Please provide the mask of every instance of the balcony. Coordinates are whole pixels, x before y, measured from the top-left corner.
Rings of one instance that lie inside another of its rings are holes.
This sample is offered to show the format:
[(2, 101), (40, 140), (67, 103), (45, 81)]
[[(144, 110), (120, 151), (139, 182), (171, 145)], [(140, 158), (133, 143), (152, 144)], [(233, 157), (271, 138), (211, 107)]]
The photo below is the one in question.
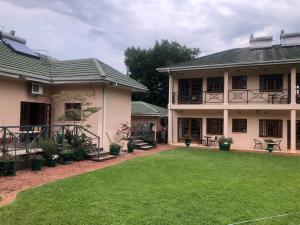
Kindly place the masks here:
[[(290, 95), (288, 89), (284, 89), (276, 91), (262, 91), (258, 89), (249, 89), (245, 90), (228, 90), (228, 103), (237, 104), (290, 104)], [(173, 92), (172, 99), (172, 104), (219, 104), (224, 102), (224, 92), (215, 93), (217, 92), (211, 93), (212, 92), (202, 91), (204, 92), (187, 93)], [(300, 103), (300, 94), (297, 98), (297, 103)]]
[(284, 89), (276, 91), (262, 91), (258, 89), (250, 89), (246, 90), (229, 90), (228, 95), (228, 102), (231, 103), (253, 104), (289, 104), (290, 100), (289, 93), (287, 89)]
[(215, 104), (219, 104), (224, 102), (224, 94), (223, 92), (217, 93), (213, 93), (205, 91), (202, 92), (189, 94), (183, 93), (173, 92), (172, 95), (172, 100), (173, 104)]

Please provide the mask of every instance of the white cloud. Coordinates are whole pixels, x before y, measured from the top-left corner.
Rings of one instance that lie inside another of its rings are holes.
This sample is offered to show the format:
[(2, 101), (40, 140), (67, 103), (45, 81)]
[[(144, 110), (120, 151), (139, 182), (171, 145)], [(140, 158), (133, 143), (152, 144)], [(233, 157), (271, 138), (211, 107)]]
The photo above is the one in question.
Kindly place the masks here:
[(124, 50), (130, 46), (151, 47), (155, 40), (165, 39), (174, 40), (192, 47), (198, 47), (206, 54), (230, 48), (247, 46), (250, 33), (254, 33), (258, 35), (278, 35), (280, 30), (284, 28), (288, 31), (300, 31), (298, 27), (300, 3), (296, 0), (277, 1), (265, 0), (260, 1), (228, 0), (189, 0), (185, 1), (177, 0), (138, 0), (134, 1), (122, 0), (91, 0), (87, 1), (77, 0), (54, 0), (50, 1), (26, 0), (0, 1), (0, 20), (7, 28), (16, 30), (19, 35), (27, 38), (29, 45), (36, 49), (48, 49), (52, 56), (62, 59), (96, 57), (124, 72), (126, 71), (124, 63)]

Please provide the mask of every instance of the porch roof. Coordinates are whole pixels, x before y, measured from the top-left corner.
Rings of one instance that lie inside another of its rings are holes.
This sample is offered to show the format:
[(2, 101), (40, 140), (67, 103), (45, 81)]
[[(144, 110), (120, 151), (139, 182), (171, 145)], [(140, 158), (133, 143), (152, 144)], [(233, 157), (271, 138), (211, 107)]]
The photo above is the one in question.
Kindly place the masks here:
[(279, 64), (296, 63), (300, 63), (300, 46), (288, 46), (274, 45), (270, 48), (256, 49), (251, 49), (250, 47), (244, 48), (236, 48), (208, 55), (191, 60), (182, 62), (175, 64), (163, 67), (156, 69), (160, 72), (177, 71), (182, 70), (201, 69), (224, 68), (241, 66), (262, 65)]
[(133, 116), (159, 116), (164, 117), (162, 116), (167, 116), (168, 112), (169, 111), (165, 108), (161, 107), (148, 103), (141, 101), (132, 101), (131, 105), (132, 115)]
[(67, 83), (90, 82), (99, 82), (116, 83), (120, 85), (126, 86), (138, 91), (148, 91), (147, 87), (146, 87), (135, 80), (123, 74), (117, 70), (97, 59), (91, 58), (87, 59), (67, 60), (58, 60), (40, 54), (40, 58), (32, 57), (20, 54), (9, 48), (5, 44), (0, 41), (0, 69), (1, 75), (17, 75), (30, 80), (35, 80), (40, 82), (57, 84), (55, 83)]

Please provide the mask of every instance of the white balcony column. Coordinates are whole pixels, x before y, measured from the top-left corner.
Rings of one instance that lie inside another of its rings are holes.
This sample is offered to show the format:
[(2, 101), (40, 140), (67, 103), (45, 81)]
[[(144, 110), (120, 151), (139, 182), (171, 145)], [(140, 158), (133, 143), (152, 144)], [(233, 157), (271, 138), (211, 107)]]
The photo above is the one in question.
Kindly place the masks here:
[(228, 113), (228, 109), (224, 109), (223, 124), (223, 130), (224, 128), (223, 133), (225, 137), (227, 137), (229, 133), (228, 126), (229, 119), (228, 116), (229, 118)]
[(296, 104), (296, 67), (292, 67), (291, 70), (291, 91), (290, 89), (291, 93), (291, 104)]
[(172, 126), (173, 122), (172, 114), (173, 116), (172, 110), (173, 88), (173, 77), (171, 73), (169, 73), (169, 95), (168, 112), (168, 143), (171, 144), (172, 144), (172, 143), (173, 130), (172, 132), (173, 124)]
[(174, 83), (173, 78), (173, 76), (170, 72), (169, 75), (169, 102), (170, 106), (173, 102), (172, 103), (173, 97), (173, 81)]
[(200, 138), (205, 139), (203, 138), (207, 135), (206, 130), (206, 126), (207, 128), (206, 122), (207, 118), (203, 118), (202, 121), (202, 137)]
[(290, 123), (291, 123), (290, 128), (291, 129), (290, 134), (291, 134), (290, 141), (291, 141), (290, 145), (290, 149), (292, 152), (296, 152), (296, 110), (294, 109), (291, 110), (291, 114)]
[(224, 74), (224, 104), (226, 105), (228, 104), (228, 100), (229, 84), (229, 75), (228, 71), (225, 71)]

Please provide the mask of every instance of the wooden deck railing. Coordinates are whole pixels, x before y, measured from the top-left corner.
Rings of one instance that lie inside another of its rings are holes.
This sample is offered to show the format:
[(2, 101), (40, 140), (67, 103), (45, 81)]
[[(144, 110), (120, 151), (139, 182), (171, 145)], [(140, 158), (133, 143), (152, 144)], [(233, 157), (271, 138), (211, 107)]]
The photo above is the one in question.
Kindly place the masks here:
[(24, 126), (0, 126), (0, 156), (7, 155), (13, 155), (17, 157), (18, 153), (23, 154), (29, 154), (32, 149), (39, 150), (39, 141), (44, 138), (49, 138), (55, 140), (56, 143), (59, 138), (65, 139), (67, 134), (77, 135), (86, 134), (89, 138), (100, 154), (100, 137), (92, 132), (79, 125), (28, 125)]

